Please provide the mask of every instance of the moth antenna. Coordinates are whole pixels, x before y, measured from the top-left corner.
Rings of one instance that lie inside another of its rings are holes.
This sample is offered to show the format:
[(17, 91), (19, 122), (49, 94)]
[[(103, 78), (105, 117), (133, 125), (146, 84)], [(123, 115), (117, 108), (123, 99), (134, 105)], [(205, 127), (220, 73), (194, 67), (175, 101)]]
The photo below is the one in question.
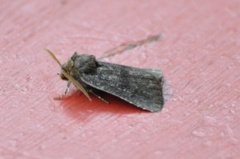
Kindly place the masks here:
[[(90, 101), (92, 101), (88, 93), (87, 92), (80, 83), (76, 80), (63, 69), (62, 70), (62, 72), (64, 76), (78, 88)], [(60, 62), (56, 57), (50, 50), (46, 49), (45, 50), (47, 51), (54, 61), (58, 63), (61, 67), (62, 68), (62, 66)]]
[(61, 63), (60, 62), (56, 57), (50, 50), (46, 49), (45, 49), (49, 54), (55, 62), (56, 62), (62, 67)]

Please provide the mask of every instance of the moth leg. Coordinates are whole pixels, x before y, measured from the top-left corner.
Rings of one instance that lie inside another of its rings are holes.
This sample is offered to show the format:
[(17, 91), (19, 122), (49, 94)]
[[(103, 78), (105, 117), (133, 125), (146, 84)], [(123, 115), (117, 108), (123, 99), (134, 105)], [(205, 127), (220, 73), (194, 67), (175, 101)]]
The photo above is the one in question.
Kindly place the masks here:
[(103, 55), (99, 58), (97, 59), (101, 59), (99, 60), (106, 58), (106, 57), (110, 57), (117, 54), (123, 53), (125, 51), (130, 50), (136, 47), (141, 46), (147, 43), (152, 43), (150, 42), (158, 41), (161, 37), (161, 35), (159, 34), (155, 35), (153, 35), (149, 36), (145, 39), (137, 41), (130, 42), (128, 43), (124, 43), (118, 46), (103, 53)]
[(69, 91), (69, 90), (71, 83), (69, 80), (67, 83), (67, 87), (64, 93), (65, 96)]
[(106, 103), (110, 103), (109, 102), (97, 94), (92, 90), (89, 90), (90, 94), (91, 93), (101, 100)]
[(61, 95), (53, 98), (56, 100), (60, 100), (64, 98), (69, 91), (69, 86), (70, 88), (71, 82), (69, 80), (67, 83), (67, 87), (64, 93), (64, 94)]

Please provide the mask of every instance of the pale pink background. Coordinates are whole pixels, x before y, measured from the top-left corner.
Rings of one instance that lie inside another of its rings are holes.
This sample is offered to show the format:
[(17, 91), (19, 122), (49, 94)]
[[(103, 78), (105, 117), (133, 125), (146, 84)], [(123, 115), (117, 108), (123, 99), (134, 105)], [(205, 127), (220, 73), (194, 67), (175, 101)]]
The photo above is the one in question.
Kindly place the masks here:
[[(0, 158), (42, 158), (46, 159), (99, 158), (136, 159), (140, 158), (163, 159), (175, 158), (180, 159), (192, 158), (197, 159), (209, 158), (214, 159), (239, 158), (240, 154), (240, 48), (240, 1), (234, 0), (220, 0), (216, 1), (204, 0), (181, 0), (177, 1), (161, 0), (123, 0), (119, 1), (105, 0), (46, 0), (36, 1), (24, 0), (12, 1), (0, 0), (0, 62), (1, 66), (0, 83)], [(140, 47), (105, 60), (105, 61), (143, 68), (154, 68), (163, 70), (166, 82), (165, 95), (168, 99), (162, 111), (158, 113), (147, 113), (111, 96), (106, 97), (110, 104), (106, 104), (94, 97), (92, 103), (80, 93), (73, 93), (75, 88), (71, 88), (72, 95), (68, 99), (61, 101), (56, 101), (52, 98), (61, 94), (65, 89), (66, 83), (56, 75), (60, 68), (45, 52), (44, 48), (52, 49), (61, 62), (65, 62), (75, 51), (89, 53), (100, 57), (103, 52), (122, 43), (143, 39), (150, 35), (161, 33), (163, 37), (161, 41)]]

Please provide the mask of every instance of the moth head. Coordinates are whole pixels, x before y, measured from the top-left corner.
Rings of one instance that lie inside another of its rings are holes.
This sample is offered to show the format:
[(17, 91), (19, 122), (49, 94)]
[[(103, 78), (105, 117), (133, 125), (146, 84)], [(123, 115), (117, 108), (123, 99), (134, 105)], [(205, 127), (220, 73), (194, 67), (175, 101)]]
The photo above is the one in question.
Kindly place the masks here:
[(62, 65), (59, 61), (51, 51), (47, 49), (45, 49), (53, 59), (56, 63), (58, 63), (59, 67), (60, 65), (62, 69), (61, 68), (61, 73), (60, 75), (62, 79), (67, 80), (74, 84), (91, 102), (91, 99), (88, 93), (80, 83), (76, 80), (74, 78), (71, 74), (74, 66), (74, 61), (71, 59), (65, 64)]
[(70, 75), (74, 74), (73, 73), (74, 66), (74, 62), (71, 58), (67, 61), (69, 62), (67, 62), (62, 65), (61, 66), (61, 73), (59, 74), (62, 80), (67, 80), (69, 79), (65, 77), (63, 73), (64, 71), (68, 73)]

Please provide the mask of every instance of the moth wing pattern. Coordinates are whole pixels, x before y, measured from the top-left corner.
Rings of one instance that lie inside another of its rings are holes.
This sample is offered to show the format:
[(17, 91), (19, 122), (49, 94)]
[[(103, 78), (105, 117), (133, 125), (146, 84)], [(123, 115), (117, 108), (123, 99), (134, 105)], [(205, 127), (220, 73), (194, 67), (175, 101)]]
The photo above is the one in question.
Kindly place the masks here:
[(96, 71), (93, 73), (83, 73), (80, 77), (83, 82), (90, 86), (94, 88), (105, 92), (111, 94), (124, 100), (142, 109), (147, 110), (153, 112), (159, 111), (162, 109), (164, 102), (162, 90), (162, 82), (163, 78), (161, 70), (149, 69), (142, 69), (126, 66), (98, 61), (98, 65)]

